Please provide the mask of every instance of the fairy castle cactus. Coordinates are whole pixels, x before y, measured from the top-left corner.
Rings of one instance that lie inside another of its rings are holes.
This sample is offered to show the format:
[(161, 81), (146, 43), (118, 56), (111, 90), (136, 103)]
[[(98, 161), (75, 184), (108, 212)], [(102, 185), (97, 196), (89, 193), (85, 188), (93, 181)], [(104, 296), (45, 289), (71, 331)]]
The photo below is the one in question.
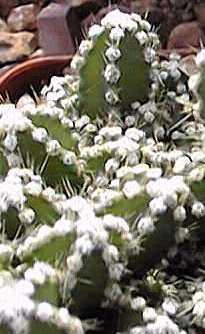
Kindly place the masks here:
[(205, 279), (204, 244), (205, 234), (204, 222), (205, 210), (204, 181), (205, 177), (205, 131), (203, 105), (205, 99), (204, 76), (204, 50), (197, 57), (198, 73), (190, 78), (181, 69), (179, 56), (173, 53), (168, 60), (159, 60), (157, 54), (159, 43), (158, 37), (148, 22), (135, 13), (129, 15), (115, 10), (102, 19), (101, 25), (95, 25), (90, 28), (87, 39), (82, 42), (71, 64), (72, 74), (62, 77), (53, 77), (49, 86), (44, 87), (38, 101), (24, 95), (16, 105), (5, 103), (0, 104), (0, 224), (1, 231), (0, 250), (0, 334), (36, 334), (40, 333), (59, 334), (109, 333), (142, 334), (189, 334), (202, 333), (205, 329)]
[[(145, 60), (146, 55), (143, 51), (143, 45), (149, 40), (150, 45), (153, 37), (150, 33), (149, 36), (145, 33), (150, 29), (148, 22), (141, 20), (138, 15), (134, 14), (129, 17), (117, 11), (113, 17), (113, 22), (110, 21), (109, 16), (103, 19), (100, 27), (94, 25), (89, 32), (89, 39), (81, 43), (79, 50), (79, 56), (75, 57), (73, 62), (79, 69), (80, 78), (79, 87), (79, 102), (83, 112), (87, 114), (92, 118), (96, 116), (96, 112), (105, 113), (107, 107), (106, 102), (111, 106), (118, 105), (123, 110), (130, 106), (131, 103), (137, 100), (143, 102), (147, 100), (149, 88), (149, 64)], [(146, 45), (147, 57), (150, 57), (148, 45)]]

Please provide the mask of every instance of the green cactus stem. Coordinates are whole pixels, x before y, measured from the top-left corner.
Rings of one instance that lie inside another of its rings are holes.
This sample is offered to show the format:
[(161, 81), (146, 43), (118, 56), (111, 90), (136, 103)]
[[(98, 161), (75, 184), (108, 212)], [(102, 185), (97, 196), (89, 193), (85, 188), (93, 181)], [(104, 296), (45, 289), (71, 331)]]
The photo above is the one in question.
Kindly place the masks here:
[(46, 181), (47, 185), (54, 186), (61, 184), (63, 179), (68, 178), (71, 183), (75, 183), (82, 182), (78, 174), (78, 170), (76, 165), (66, 165), (60, 160), (58, 156), (48, 156), (48, 155), (43, 144), (34, 142), (29, 132), (23, 132), (18, 134), (18, 143), (21, 154), (25, 162), (29, 159), (35, 170), (40, 171), (42, 178)]
[(91, 119), (95, 118), (98, 113), (102, 113), (106, 105), (104, 98), (105, 86), (104, 88), (105, 83), (102, 74), (104, 66), (104, 62), (103, 55), (106, 49), (106, 35), (104, 32), (98, 39), (95, 44), (95, 47), (90, 51), (85, 63), (80, 70), (80, 75), (79, 96), (80, 102), (79, 100), (80, 105), (79, 107), (82, 113), (86, 113)]
[(136, 215), (146, 208), (146, 206), (148, 203), (148, 198), (146, 195), (138, 196), (134, 197), (136, 198), (128, 199), (122, 194), (120, 194), (118, 198), (115, 199), (111, 205), (101, 209), (97, 213), (98, 215), (107, 214), (111, 214), (122, 217), (127, 218), (133, 214)]
[(37, 115), (31, 117), (32, 121), (33, 124), (38, 127), (42, 127), (46, 129), (51, 137), (59, 141), (63, 148), (70, 150), (74, 149), (76, 144), (76, 141), (72, 135), (69, 128), (62, 125), (58, 118), (49, 117), (48, 115), (41, 115), (37, 114)]
[(69, 251), (69, 248), (73, 240), (74, 236), (73, 234), (67, 235), (58, 235), (55, 231), (52, 231), (52, 227), (49, 231), (49, 236), (48, 236), (43, 240), (38, 241), (38, 234), (36, 237), (36, 241), (32, 248), (31, 248), (21, 251), (18, 246), (17, 251), (17, 255), (20, 259), (22, 262), (26, 262), (33, 263), (36, 259), (40, 261), (54, 262), (58, 255)]
[(30, 334), (44, 333), (47, 334), (66, 334), (66, 331), (62, 329), (59, 329), (56, 325), (44, 322), (39, 321), (35, 319), (35, 320), (32, 321), (31, 324)]
[(36, 221), (41, 224), (53, 225), (60, 217), (60, 216), (54, 208), (51, 203), (50, 203), (43, 198), (39, 196), (40, 197), (28, 195), (27, 198), (27, 202), (28, 206), (34, 210), (36, 217)]
[[(145, 62), (144, 58), (143, 49), (135, 37), (128, 32), (126, 32), (125, 36), (119, 45), (119, 49), (121, 53), (121, 57), (116, 63), (119, 67), (121, 75), (120, 79), (116, 84), (115, 89), (119, 92), (120, 102), (119, 108), (123, 110), (130, 107), (133, 102), (137, 100), (140, 102), (144, 102), (148, 99), (149, 87), (149, 72), (150, 66)], [(94, 43), (93, 47), (85, 57), (85, 60), (79, 72), (80, 78), (79, 92), (80, 112), (88, 114), (93, 120), (98, 114), (102, 115), (106, 112), (108, 107), (105, 101), (105, 96), (108, 86), (104, 77), (102, 76), (105, 69), (106, 63), (104, 54), (109, 44), (109, 37), (108, 39), (109, 30), (105, 30), (105, 32), (100, 35)]]
[[(198, 94), (199, 94), (203, 104), (202, 108), (204, 108), (205, 104), (205, 72), (204, 63), (202, 66), (200, 78), (198, 76), (198, 87), (196, 87), (197, 89)], [(202, 114), (204, 118), (203, 111), (202, 113)]]
[(169, 249), (175, 242), (175, 234), (177, 226), (177, 222), (175, 222), (170, 212), (169, 212), (159, 217), (159, 219), (155, 225), (155, 230), (147, 236), (146, 236), (144, 240), (141, 244), (141, 252), (137, 255), (133, 255), (129, 256), (128, 268), (134, 272), (136, 277), (141, 277), (161, 260), (165, 256)]
[(72, 303), (72, 308), (75, 313), (85, 317), (85, 316), (89, 318), (94, 310), (97, 308), (99, 308), (104, 298), (104, 291), (109, 277), (107, 271), (106, 267), (99, 251), (95, 251), (89, 256), (84, 257), (83, 262), (83, 267), (80, 271), (77, 276), (78, 280), (76, 285), (74, 289), (73, 289), (71, 293)]
[(5, 176), (7, 174), (8, 168), (8, 164), (6, 158), (5, 158), (3, 153), (0, 148), (0, 177), (3, 176)]
[(5, 327), (7, 326), (1, 326), (0, 329), (0, 334), (11, 334), (10, 330), (7, 328)]
[(18, 235), (21, 236), (25, 230), (24, 226), (20, 223), (20, 221), (18, 217), (18, 210), (15, 208), (10, 206), (7, 211), (8, 212), (1, 213), (1, 220), (3, 224), (4, 228), (5, 235), (9, 240), (13, 240), (18, 232)]
[(34, 297), (35, 300), (39, 302), (47, 302), (57, 307), (59, 306), (60, 300), (60, 294), (59, 283), (56, 278), (49, 278), (44, 284), (39, 286), (36, 290)]
[(123, 110), (130, 107), (131, 104), (136, 100), (142, 103), (148, 99), (149, 87), (149, 73), (150, 67), (145, 61), (142, 47), (139, 44), (136, 39), (127, 32), (124, 39), (122, 41), (120, 47), (121, 53), (122, 55), (119, 61), (119, 67), (122, 74), (118, 86), (121, 103)]

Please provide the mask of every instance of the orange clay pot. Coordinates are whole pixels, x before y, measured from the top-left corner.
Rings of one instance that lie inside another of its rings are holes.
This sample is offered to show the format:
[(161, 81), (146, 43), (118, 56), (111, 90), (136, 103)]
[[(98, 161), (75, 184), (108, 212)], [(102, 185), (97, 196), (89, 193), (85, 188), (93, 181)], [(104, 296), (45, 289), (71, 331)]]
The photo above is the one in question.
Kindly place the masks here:
[[(17, 65), (12, 68), (8, 70), (0, 76), (0, 97), (6, 98), (9, 97), (10, 101), (15, 102), (25, 93), (30, 93), (31, 95), (33, 91), (39, 93), (43, 85), (47, 83), (52, 76), (57, 75), (62, 75), (63, 69), (69, 65), (72, 59), (73, 55), (61, 55), (59, 56), (51, 56), (41, 57), (29, 60)], [(184, 49), (176, 49), (175, 51), (183, 57), (192, 54), (196, 54), (198, 50), (192, 47)], [(158, 53), (159, 59), (168, 59), (170, 53), (174, 51), (174, 50), (161, 49)]]
[(69, 65), (72, 59), (71, 55), (61, 55), (59, 56), (50, 56), (35, 58), (24, 62), (15, 66), (4, 73), (0, 77), (0, 96), (4, 99), (8, 97), (10, 101), (15, 102), (25, 93), (29, 93), (36, 92), (38, 95), (43, 84), (46, 84), (51, 77), (55, 75), (62, 75), (64, 68)]

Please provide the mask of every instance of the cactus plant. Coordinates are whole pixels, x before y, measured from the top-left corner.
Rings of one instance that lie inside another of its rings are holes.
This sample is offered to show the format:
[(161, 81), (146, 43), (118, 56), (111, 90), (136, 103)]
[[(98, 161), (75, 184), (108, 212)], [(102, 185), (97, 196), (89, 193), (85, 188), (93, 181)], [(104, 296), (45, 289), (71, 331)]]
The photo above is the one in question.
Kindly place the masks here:
[(95, 25), (90, 28), (87, 39), (82, 42), (71, 64), (73, 73), (64, 77), (53, 77), (49, 86), (44, 87), (37, 104), (24, 96), (16, 106), (6, 103), (0, 105), (0, 226), (1, 230), (0, 249), (0, 334), (36, 334), (42, 332), (56, 334), (110, 333), (143, 334), (189, 334), (201, 333), (205, 328), (204, 265), (204, 221), (205, 211), (204, 188), (205, 169), (204, 164), (204, 144), (205, 132), (203, 111), (204, 87), (203, 51), (196, 57), (199, 68), (197, 76), (189, 77), (181, 73), (178, 54), (171, 54), (169, 61), (162, 61), (157, 57), (158, 37), (148, 23), (137, 14), (125, 14), (116, 9), (102, 19), (101, 25)]

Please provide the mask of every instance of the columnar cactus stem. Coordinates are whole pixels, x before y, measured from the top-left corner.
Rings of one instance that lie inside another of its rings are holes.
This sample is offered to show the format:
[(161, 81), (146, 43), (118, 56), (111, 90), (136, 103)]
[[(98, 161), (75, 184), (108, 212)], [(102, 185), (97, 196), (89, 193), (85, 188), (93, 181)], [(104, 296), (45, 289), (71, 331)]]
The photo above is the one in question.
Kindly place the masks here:
[(80, 81), (79, 88), (79, 100), (81, 112), (88, 114), (91, 118), (95, 118), (99, 114), (103, 115), (108, 107), (117, 105), (122, 110), (130, 107), (134, 101), (145, 102), (148, 98), (150, 78), (149, 77), (150, 64), (154, 57), (154, 51), (151, 47), (152, 40), (149, 37), (149, 25), (144, 23), (138, 16), (133, 14), (132, 16), (122, 14), (117, 10), (102, 20), (102, 27), (93, 26), (90, 31), (88, 40), (83, 42), (79, 50), (80, 55), (78, 55), (74, 58), (72, 63), (73, 67), (79, 68)]

